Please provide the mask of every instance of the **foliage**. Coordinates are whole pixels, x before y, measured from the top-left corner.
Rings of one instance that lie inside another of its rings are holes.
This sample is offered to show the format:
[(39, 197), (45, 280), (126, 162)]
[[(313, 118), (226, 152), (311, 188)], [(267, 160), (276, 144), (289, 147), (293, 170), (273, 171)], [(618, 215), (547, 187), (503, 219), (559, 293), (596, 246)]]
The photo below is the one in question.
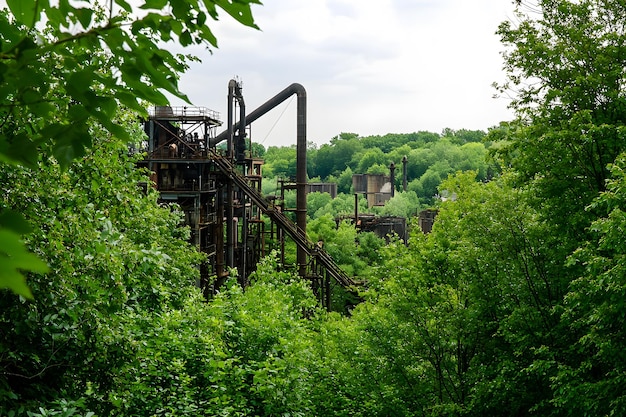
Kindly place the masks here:
[(566, 410), (576, 410), (582, 415), (619, 415), (626, 412), (626, 398), (620, 387), (625, 383), (626, 358), (623, 331), (626, 325), (624, 318), (626, 289), (624, 266), (625, 248), (621, 231), (624, 227), (626, 202), (624, 194), (626, 157), (622, 154), (611, 167), (612, 177), (607, 184), (607, 191), (594, 200), (593, 209), (607, 213), (592, 224), (593, 238), (570, 256), (570, 263), (584, 265), (585, 271), (572, 284), (566, 299), (564, 314), (570, 330), (578, 338), (568, 352), (568, 361), (559, 365), (558, 376), (554, 379), (555, 405)]
[(556, 376), (556, 366), (546, 359), (566, 349), (570, 340), (560, 332), (559, 317), (554, 308), (560, 304), (567, 289), (567, 282), (559, 265), (551, 260), (559, 258), (561, 249), (551, 239), (550, 228), (528, 204), (528, 191), (512, 189), (509, 178), (486, 184), (476, 182), (474, 173), (453, 176), (442, 185), (458, 195), (457, 200), (442, 203), (432, 234), (413, 233), (408, 248), (397, 241), (379, 250), (380, 258), (371, 275), (365, 302), (354, 309), (350, 320), (341, 319), (328, 324), (332, 338), (319, 341), (325, 347), (320, 362), (330, 364), (322, 367), (327, 374), (320, 386), (338, 393), (333, 400), (322, 401), (325, 414), (380, 415), (525, 415), (534, 409), (549, 411), (543, 404), (550, 395), (551, 377)]
[(343, 133), (331, 139), (330, 144), (324, 144), (317, 150), (315, 160), (315, 170), (312, 176), (318, 176), (325, 178), (331, 175), (337, 175), (345, 170), (348, 166), (354, 155), (362, 150), (358, 135)]
[(269, 177), (296, 178), (296, 145), (292, 145), (288, 147), (284, 147), (270, 146), (267, 150), (265, 154), (264, 176)]
[(37, 226), (27, 241), (29, 248), (49, 264), (52, 273), (29, 280), (36, 300), (29, 303), (8, 293), (1, 294), (0, 343), (0, 415), (211, 415), (311, 415), (308, 393), (314, 379), (305, 377), (305, 365), (309, 360), (312, 322), (306, 318), (316, 314), (316, 302), (307, 284), (288, 272), (277, 272), (276, 259), (270, 258), (261, 263), (252, 277), (252, 285), (244, 293), (234, 280), (208, 304), (195, 286), (201, 257), (186, 243), (190, 231), (178, 228), (182, 216), (174, 210), (156, 205), (156, 192), (149, 188), (146, 194), (137, 184), (148, 179), (136, 166), (124, 143), (101, 132), (91, 152), (64, 171), (52, 158), (41, 163), (37, 170), (15, 167), (2, 170), (3, 205), (21, 212)]
[[(308, 223), (307, 232), (315, 242), (322, 241), (325, 249), (337, 264), (350, 276), (362, 276), (367, 274), (366, 267), (366, 261), (359, 256), (362, 252), (359, 251), (357, 232), (354, 226), (347, 221), (336, 223), (334, 218), (329, 214), (325, 214)], [(371, 245), (372, 250), (377, 246)], [(369, 256), (375, 256), (375, 254), (369, 254)]]
[(518, 23), (506, 22), (501, 25), (498, 32), (507, 50), (504, 55), (508, 82), (499, 86), (501, 92), (515, 91), (511, 105), (516, 111), (522, 122), (505, 137), (508, 141), (509, 159), (523, 180), (535, 182), (541, 204), (553, 214), (556, 221), (565, 220), (562, 232), (571, 236), (572, 241), (579, 242), (585, 238), (582, 232), (589, 225), (591, 213), (583, 210), (605, 186), (608, 175), (607, 166), (624, 150), (624, 117), (626, 96), (624, 95), (626, 32), (622, 23), (625, 7), (623, 2), (590, 0), (579, 1), (557, 0), (537, 1), (533, 9), (541, 12), (524, 14), (524, 5), (518, 7)]
[[(407, 182), (412, 183), (409, 190), (416, 193), (421, 204), (432, 205), (439, 185), (449, 174), (458, 171), (477, 171), (477, 180), (484, 180), (495, 171), (486, 160), (487, 148), (481, 141), (487, 137), (483, 131), (458, 130), (446, 129), (443, 136), (427, 132), (421, 132), (410, 134), (389, 134), (382, 137), (378, 136), (359, 137), (355, 134), (341, 134), (319, 148), (308, 147), (307, 170), (309, 178), (318, 178), (323, 182), (337, 182), (338, 193), (352, 194), (352, 178), (353, 174), (389, 175), (389, 164), (394, 161), (396, 167), (396, 190), (402, 187), (402, 160), (406, 156)], [(273, 182), (273, 177), (295, 177), (296, 171), (295, 145), (287, 147), (270, 147), (265, 156), (264, 178)], [(413, 214), (415, 210), (405, 210)], [(330, 213), (336, 215), (344, 212)], [(417, 209), (418, 203), (413, 208)]]
[(413, 191), (408, 191), (406, 192), (396, 192), (394, 196), (386, 202), (384, 206), (380, 207), (374, 207), (376, 213), (385, 216), (390, 216), (403, 217), (407, 219), (414, 217), (419, 213), (421, 206), (417, 194)]
[[(146, 176), (135, 168), (135, 157), (129, 155), (126, 145), (93, 126), (93, 133), (100, 137), (91, 153), (64, 170), (52, 159), (43, 160), (35, 171), (21, 167), (5, 168), (0, 174), (4, 197), (3, 206), (21, 213), (35, 228), (26, 241), (29, 248), (50, 266), (50, 274), (30, 277), (29, 283), (35, 299), (29, 303), (9, 293), (2, 293), (0, 300), (2, 344), (0, 365), (3, 370), (0, 393), (4, 407), (2, 414), (21, 406), (31, 410), (61, 398), (78, 401), (90, 390), (107, 391), (113, 377), (131, 359), (136, 346), (135, 335), (126, 335), (125, 321), (131, 316), (158, 314), (181, 305), (195, 284), (198, 273), (195, 267), (202, 259), (187, 243), (190, 231), (179, 228), (181, 214), (156, 204), (157, 193), (149, 189), (147, 195), (137, 186), (140, 181), (148, 182)], [(140, 134), (140, 129), (136, 128), (134, 135)]]
[(353, 192), (352, 183), (352, 177), (354, 173), (350, 167), (347, 167), (339, 176), (337, 179), (337, 189), (338, 193), (350, 194)]
[(204, 415), (305, 415), (311, 406), (305, 394), (311, 381), (307, 376), (301, 356), (307, 356), (310, 325), (302, 311), (314, 311), (316, 302), (307, 286), (292, 274), (276, 272), (276, 259), (270, 257), (261, 262), (252, 278), (252, 284), (244, 293), (233, 278), (224, 290), (208, 304), (192, 296), (181, 309), (150, 317), (134, 319), (127, 325), (133, 333), (142, 337), (136, 356), (115, 379), (115, 386), (110, 396), (115, 407), (110, 412), (116, 415), (144, 415), (151, 410), (163, 415)]
[[(169, 52), (164, 45), (175, 42), (183, 47), (196, 43), (216, 48), (217, 40), (207, 25), (209, 18), (217, 21), (219, 8), (242, 24), (255, 27), (250, 8), (258, 0), (210, 0), (148, 1), (132, 4), (122, 0), (106, 2), (104, 7), (98, 0), (84, 1), (76, 5), (68, 1), (9, 0), (0, 12), (0, 121), (0, 163), (19, 164), (32, 168), (37, 167), (41, 149), (49, 149), (62, 168), (67, 168), (74, 159), (83, 156), (96, 138), (90, 128), (93, 121), (121, 139), (129, 140), (130, 136), (121, 125), (115, 122), (120, 107), (127, 107), (145, 116), (144, 100), (159, 105), (167, 105), (166, 92), (187, 99), (177, 86), (178, 75), (186, 69), (187, 58)], [(45, 273), (47, 267), (26, 252), (18, 237), (28, 229), (7, 226), (6, 218), (0, 225), (0, 234), (4, 243), (0, 259), (0, 287), (8, 287), (26, 297), (31, 296), (19, 270)], [(4, 216), (17, 217), (7, 212)]]
[[(163, 415), (512, 416), (614, 416), (626, 414), (624, 326), (626, 292), (623, 231), (626, 226), (626, 156), (622, 153), (623, 4), (619, 2), (541, 0), (538, 13), (501, 26), (500, 33), (509, 49), (505, 55), (510, 87), (520, 88), (512, 103), (520, 119), (497, 126), (489, 132), (445, 129), (440, 135), (423, 132), (360, 138), (357, 134), (342, 134), (318, 149), (308, 147), (313, 159), (309, 173), (341, 181), (342, 193), (335, 199), (320, 193), (309, 194), (309, 232), (349, 274), (367, 282), (360, 295), (363, 300), (345, 316), (319, 311), (309, 284), (279, 266), (274, 253), (259, 264), (248, 288), (240, 288), (234, 276), (210, 302), (203, 300), (194, 285), (200, 256), (186, 244), (189, 230), (179, 227), (180, 213), (157, 206), (155, 191), (143, 192), (135, 185), (147, 177), (136, 170), (123, 142), (94, 121), (87, 127), (95, 139), (93, 151), (65, 168), (42, 147), (36, 169), (4, 165), (0, 178), (3, 193), (1, 222), (9, 224), (18, 212), (33, 226), (23, 246), (47, 263), (51, 272), (29, 275), (34, 301), (0, 292), (0, 413), (4, 415)], [(355, 211), (349, 180), (355, 170), (396, 162), (405, 155), (409, 160), (409, 191), (399, 192), (382, 211), (408, 214), (436, 192), (457, 196), (437, 203), (438, 214), (431, 233), (423, 235), (414, 223), (408, 246), (393, 238), (388, 245), (371, 233), (358, 234), (350, 222), (337, 222), (335, 214)], [(288, 174), (293, 148), (267, 149), (268, 172)], [(139, 138), (139, 129), (122, 116), (112, 120)], [(287, 193), (285, 205), (294, 206), (293, 193)], [(14, 231), (18, 236), (27, 229), (18, 222)], [(482, 159), (489, 149), (491, 161)]]

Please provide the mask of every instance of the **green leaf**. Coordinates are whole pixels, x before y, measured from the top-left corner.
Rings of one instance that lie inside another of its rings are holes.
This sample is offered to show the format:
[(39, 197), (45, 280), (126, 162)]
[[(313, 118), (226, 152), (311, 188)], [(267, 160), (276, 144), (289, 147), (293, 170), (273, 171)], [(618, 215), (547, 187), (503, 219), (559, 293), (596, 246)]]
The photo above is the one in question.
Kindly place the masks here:
[(26, 234), (32, 231), (31, 227), (21, 214), (11, 210), (5, 210), (0, 213), (0, 228), (5, 228), (10, 230), (16, 233), (22, 234)]
[(93, 81), (94, 77), (94, 72), (92, 68), (86, 68), (85, 70), (73, 72), (68, 78), (66, 87), (68, 92), (74, 97), (82, 101), (85, 97), (87, 92), (90, 91), (90, 87)]
[(3, 16), (0, 20), (0, 33), (2, 33), (3, 42), (0, 51), (5, 52), (12, 49), (12, 44), (17, 43), (24, 35), (22, 31), (15, 25), (11, 23)]
[(124, 9), (126, 12), (131, 13), (132, 13), (132, 8), (126, 1), (122, 0), (115, 0), (115, 3)]
[(146, 0), (144, 4), (139, 8), (144, 9), (154, 9), (161, 10), (168, 4), (169, 0)]
[(7, 288), (20, 295), (29, 299), (33, 299), (32, 294), (26, 283), (26, 277), (19, 271), (27, 271), (41, 273), (45, 273), (49, 271), (47, 264), (41, 260), (35, 255), (29, 252), (21, 240), (20, 235), (10, 230), (0, 228), (0, 288)]
[(137, 100), (137, 96), (121, 90), (116, 93), (116, 97), (120, 102), (122, 104), (133, 110), (139, 111), (141, 115), (146, 116), (147, 114), (146, 110)]
[[(239, 22), (247, 26), (259, 29), (257, 25), (254, 22), (254, 20), (250, 6), (250, 4), (260, 4), (260, 2), (253, 0), (240, 1), (224, 0), (216, 0), (215, 2), (218, 6), (224, 10), (235, 19)], [(209, 1), (205, 0), (205, 5)]]
[(7, 5), (17, 21), (29, 27), (33, 27), (38, 20), (37, 15), (39, 11), (38, 8), (39, 1), (31, 0), (7, 0)]
[(22, 164), (29, 167), (33, 167), (36, 165), (38, 157), (38, 149), (28, 135), (23, 132), (21, 132), (12, 138), (10, 143), (4, 154), (14, 163)]
[(92, 9), (84, 8), (78, 8), (80, 9), (76, 9), (75, 14), (77, 15), (78, 19), (83, 27), (83, 28), (88, 29), (92, 22), (93, 15), (93, 11)]

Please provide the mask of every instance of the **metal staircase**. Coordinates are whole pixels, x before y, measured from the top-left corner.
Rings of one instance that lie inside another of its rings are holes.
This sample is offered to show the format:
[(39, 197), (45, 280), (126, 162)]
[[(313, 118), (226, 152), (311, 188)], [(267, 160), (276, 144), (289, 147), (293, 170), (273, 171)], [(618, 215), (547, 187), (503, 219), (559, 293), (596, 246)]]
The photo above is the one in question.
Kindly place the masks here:
[(246, 177), (238, 172), (229, 160), (216, 153), (214, 150), (208, 149), (208, 156), (219, 170), (237, 185), (242, 192), (251, 199), (252, 202), (279, 227), (302, 249), (311, 257), (316, 259), (318, 263), (324, 267), (327, 273), (335, 279), (338, 283), (344, 287), (352, 287), (356, 284), (334, 261), (328, 253), (310, 240), (304, 231), (295, 224), (280, 211), (276, 210), (257, 189), (250, 186)]

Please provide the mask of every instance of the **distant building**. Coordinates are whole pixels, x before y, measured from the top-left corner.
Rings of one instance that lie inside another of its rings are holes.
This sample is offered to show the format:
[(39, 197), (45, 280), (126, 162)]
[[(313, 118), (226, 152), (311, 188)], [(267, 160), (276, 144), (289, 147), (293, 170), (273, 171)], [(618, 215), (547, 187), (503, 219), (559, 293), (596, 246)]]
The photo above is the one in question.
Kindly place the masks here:
[(390, 179), (390, 177), (382, 174), (354, 174), (352, 178), (353, 189), (356, 194), (365, 194), (368, 202), (368, 208), (375, 206), (384, 206), (386, 201), (388, 201), (392, 196), (392, 185)]
[(337, 183), (307, 183), (307, 193), (317, 192), (330, 194), (333, 199), (337, 197)]
[(435, 220), (436, 214), (437, 216), (439, 210), (433, 209), (422, 210), (419, 214), (418, 221), (419, 226), (423, 233), (429, 233), (432, 231), (432, 227)]

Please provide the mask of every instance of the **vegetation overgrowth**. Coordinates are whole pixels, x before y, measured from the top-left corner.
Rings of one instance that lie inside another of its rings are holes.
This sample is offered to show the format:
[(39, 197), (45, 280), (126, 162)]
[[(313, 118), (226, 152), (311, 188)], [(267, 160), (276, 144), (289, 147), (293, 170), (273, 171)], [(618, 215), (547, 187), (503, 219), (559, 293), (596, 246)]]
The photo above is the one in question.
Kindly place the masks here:
[[(204, 300), (195, 285), (202, 257), (186, 243), (189, 233), (175, 208), (158, 205), (156, 192), (136, 187), (148, 176), (135, 168), (136, 155), (128, 154), (128, 141), (142, 139), (132, 111), (116, 109), (104, 125), (94, 114), (83, 119), (90, 138), (88, 146), (80, 139), (76, 156), (62, 160), (62, 138), (35, 141), (38, 147), (22, 161), (18, 138), (45, 136), (37, 107), (25, 90), (3, 101), (1, 188), (3, 269), (27, 271), (29, 291), (18, 285), (0, 293), (0, 414), (11, 416), (275, 416), (626, 416), (625, 299), (624, 238), (626, 204), (625, 101), (626, 42), (624, 2), (614, 0), (539, 0), (531, 5), (519, 0), (516, 21), (500, 25), (508, 83), (497, 88), (512, 95), (517, 118), (490, 129), (480, 140), (453, 141), (458, 132), (422, 133), (371, 138), (345, 133), (311, 153), (310, 176), (340, 184), (342, 193), (349, 195), (349, 171), (380, 172), (389, 162), (424, 155), (424, 168), (411, 176), (418, 205), (434, 203), (421, 180), (429, 169), (441, 174), (434, 192), (446, 191), (456, 198), (437, 201), (438, 214), (432, 232), (426, 235), (414, 228), (407, 245), (392, 238), (387, 244), (371, 234), (358, 235), (347, 222), (335, 227), (333, 207), (320, 196), (312, 196), (311, 235), (324, 239), (331, 254), (354, 271), (367, 270), (368, 286), (348, 315), (321, 311), (306, 282), (278, 268), (274, 254), (260, 262), (246, 290), (239, 287), (234, 276), (211, 301)], [(16, 1), (8, 1), (17, 20), (3, 13), (3, 48), (37, 29), (23, 26), (29, 10), (16, 7)], [(50, 81), (46, 103), (65, 109), (77, 99), (61, 83)], [(291, 175), (279, 154), (290, 148), (266, 151), (271, 176)], [(450, 157), (460, 151), (463, 159), (480, 150), (488, 158), (466, 168)], [(37, 70), (53, 81), (59, 70), (50, 60)], [(3, 89), (17, 75), (0, 65)], [(77, 122), (60, 111), (55, 123)], [(433, 162), (427, 156), (439, 150), (445, 159)], [(2, 55), (4, 65), (22, 58)], [(81, 50), (79, 38), (67, 41)]]

